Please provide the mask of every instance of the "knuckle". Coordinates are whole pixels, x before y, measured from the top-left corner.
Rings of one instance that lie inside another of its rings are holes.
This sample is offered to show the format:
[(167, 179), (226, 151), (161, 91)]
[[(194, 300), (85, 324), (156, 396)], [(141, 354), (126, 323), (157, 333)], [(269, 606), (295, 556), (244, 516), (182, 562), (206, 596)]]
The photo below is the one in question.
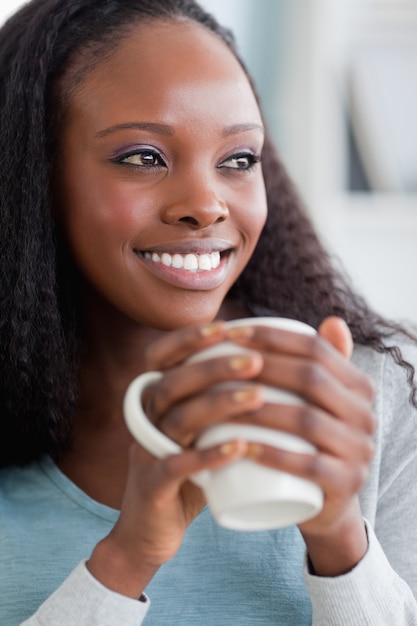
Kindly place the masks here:
[(362, 411), (361, 416), (361, 420), (364, 429), (367, 434), (371, 435), (376, 431), (377, 422), (375, 414), (370, 406), (366, 406)]
[(158, 383), (158, 384), (149, 389), (145, 397), (146, 402), (144, 404), (146, 413), (152, 420), (154, 422), (160, 421), (169, 409), (174, 403), (175, 396), (172, 384), (163, 377)]
[(219, 359), (221, 362), (226, 361), (223, 357), (219, 358), (209, 358), (192, 364), (189, 371), (190, 375), (195, 375), (199, 379), (207, 381), (207, 384), (213, 380), (220, 376), (219, 369)]
[(372, 401), (375, 395), (376, 390), (376, 386), (375, 383), (372, 378), (365, 374), (364, 374), (361, 379), (361, 387), (364, 397), (370, 401)]
[(362, 446), (362, 455), (364, 460), (368, 465), (372, 459), (374, 455), (375, 446), (371, 438), (368, 437), (363, 441)]
[(303, 365), (301, 369), (300, 377), (303, 384), (307, 391), (314, 391), (321, 387), (324, 381), (325, 377), (323, 368), (318, 364), (313, 362), (309, 363)]
[(306, 462), (306, 469), (308, 474), (311, 479), (316, 480), (322, 477), (324, 471), (323, 462), (320, 455), (316, 454), (309, 457)]
[(184, 375), (189, 382), (192, 380), (195, 384), (196, 388), (201, 391), (220, 381), (224, 378), (224, 371), (225, 367), (220, 363), (219, 365), (219, 358), (212, 358), (194, 363), (188, 365)]
[(317, 334), (312, 336), (305, 336), (306, 345), (306, 349), (307, 353), (311, 359), (316, 360), (323, 360), (325, 353), (325, 345), (322, 340)]
[(319, 421), (320, 421), (316, 412), (312, 407), (306, 406), (301, 406), (298, 410), (296, 414), (296, 421), (301, 435), (308, 439), (314, 438), (317, 433), (319, 429)]
[[(204, 376), (216, 379), (217, 377), (221, 376), (219, 369), (219, 359), (213, 358), (207, 360), (202, 363), (202, 371), (204, 372)], [(221, 357), (220, 360), (221, 364), (221, 368), (228, 371), (228, 357)]]
[(166, 435), (170, 437), (178, 443), (182, 443), (184, 446), (184, 441), (185, 437), (187, 421), (183, 411), (179, 408), (175, 408), (170, 411), (169, 416), (164, 419), (164, 431)]
[(154, 400), (154, 404), (159, 404), (162, 400), (166, 404), (170, 404), (172, 400), (173, 396), (173, 387), (171, 381), (165, 376), (163, 376), (158, 383), (157, 387), (155, 387), (153, 395)]
[(352, 493), (356, 493), (362, 488), (366, 481), (368, 477), (368, 470), (367, 465), (363, 464), (355, 467), (355, 469), (351, 471), (350, 478), (350, 488)]

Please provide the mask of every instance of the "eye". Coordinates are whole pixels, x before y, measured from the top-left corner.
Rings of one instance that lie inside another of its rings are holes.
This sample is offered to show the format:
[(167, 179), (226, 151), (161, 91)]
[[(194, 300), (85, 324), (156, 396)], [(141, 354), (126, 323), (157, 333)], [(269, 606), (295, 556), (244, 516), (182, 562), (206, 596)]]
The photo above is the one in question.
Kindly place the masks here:
[(135, 148), (119, 155), (112, 160), (116, 163), (123, 166), (130, 166), (135, 168), (150, 169), (165, 167), (167, 166), (161, 155), (155, 150), (147, 148)]
[(256, 164), (260, 162), (260, 157), (251, 152), (242, 152), (237, 154), (232, 155), (220, 163), (218, 167), (222, 169), (227, 169), (245, 171), (249, 171), (254, 168)]

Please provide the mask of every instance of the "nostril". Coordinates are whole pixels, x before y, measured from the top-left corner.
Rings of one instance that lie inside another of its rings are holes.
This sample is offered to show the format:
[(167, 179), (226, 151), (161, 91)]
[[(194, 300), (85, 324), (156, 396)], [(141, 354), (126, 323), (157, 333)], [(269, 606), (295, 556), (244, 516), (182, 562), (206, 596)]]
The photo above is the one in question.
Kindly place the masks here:
[(200, 201), (187, 208), (183, 206), (179, 203), (171, 204), (163, 209), (161, 216), (162, 221), (168, 224), (174, 224), (187, 226), (194, 229), (201, 229), (209, 227), (216, 223), (221, 223), (228, 219), (228, 208), (221, 203), (204, 204)]
[(198, 226), (199, 223), (197, 219), (191, 216), (186, 216), (179, 219), (180, 222), (184, 222), (190, 224), (194, 226)]

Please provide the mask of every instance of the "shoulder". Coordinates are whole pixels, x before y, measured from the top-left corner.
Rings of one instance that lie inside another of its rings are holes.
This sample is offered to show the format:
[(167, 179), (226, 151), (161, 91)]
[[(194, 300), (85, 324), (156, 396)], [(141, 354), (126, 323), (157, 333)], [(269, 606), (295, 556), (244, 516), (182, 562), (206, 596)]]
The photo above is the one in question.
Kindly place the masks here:
[(29, 496), (35, 485), (40, 482), (41, 474), (39, 466), (37, 462), (24, 466), (16, 466), (14, 465), (6, 467), (0, 469), (0, 495), (3, 500), (17, 501), (22, 500), (24, 494)]
[(367, 346), (355, 345), (352, 357), (353, 363), (372, 378), (377, 387), (376, 391), (377, 395), (383, 393), (388, 399), (396, 397), (400, 398), (405, 396), (410, 399), (411, 389), (409, 381), (409, 377), (413, 374), (413, 369), (417, 370), (417, 343), (405, 337), (396, 335), (385, 343), (391, 351), (381, 352)]
[[(412, 388), (409, 381), (411, 375), (417, 382), (417, 343), (397, 335), (386, 344), (395, 348), (396, 355), (388, 352), (381, 353), (369, 347), (355, 346), (352, 360), (357, 367), (369, 375), (374, 382), (376, 389), (375, 393), (374, 408), (378, 423), (378, 438), (386, 455), (405, 455), (410, 457), (415, 455), (417, 449), (414, 443), (417, 435), (417, 410), (412, 401)], [(408, 365), (401, 365), (395, 361), (399, 357)]]

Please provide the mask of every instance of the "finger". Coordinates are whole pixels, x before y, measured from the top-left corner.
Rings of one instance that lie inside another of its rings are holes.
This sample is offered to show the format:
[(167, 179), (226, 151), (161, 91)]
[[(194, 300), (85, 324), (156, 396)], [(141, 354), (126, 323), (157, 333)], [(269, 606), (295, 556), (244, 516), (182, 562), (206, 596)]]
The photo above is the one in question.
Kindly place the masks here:
[(257, 381), (263, 384), (291, 391), (300, 396), (310, 404), (314, 404), (339, 419), (369, 433), (373, 432), (375, 428), (375, 418), (370, 402), (357, 392), (347, 387), (326, 368), (320, 363), (314, 361), (285, 356), (264, 356), (264, 367)]
[(201, 350), (221, 341), (225, 338), (226, 330), (225, 322), (221, 321), (217, 321), (210, 324), (183, 328), (176, 331), (167, 333), (161, 338), (157, 340), (148, 346), (145, 351), (145, 357), (146, 369), (151, 370), (163, 370), (173, 366), (183, 361), (192, 355), (196, 351)]
[(231, 420), (236, 416), (249, 413), (259, 408), (264, 404), (263, 393), (263, 387), (259, 385), (246, 385), (241, 383), (225, 390), (215, 386), (210, 388), (207, 393), (194, 396), (190, 400), (174, 405), (168, 413), (158, 424), (165, 434), (183, 447), (187, 447), (193, 444), (198, 434), (203, 430), (212, 425)]
[(350, 358), (353, 350), (353, 339), (349, 327), (343, 319), (335, 316), (330, 316), (321, 323), (318, 330), (319, 335), (325, 339), (346, 358)]
[(256, 443), (248, 443), (247, 457), (262, 465), (286, 472), (305, 479), (310, 480), (319, 485), (323, 490), (325, 494), (342, 499), (357, 493), (366, 482), (369, 472), (368, 463), (347, 463), (330, 455), (322, 454), (299, 454)]
[[(248, 348), (271, 354), (296, 357), (320, 364), (347, 387), (358, 392), (365, 398), (369, 400), (374, 397), (374, 385), (369, 377), (355, 366), (324, 337), (317, 335), (309, 335), (260, 326), (228, 329), (227, 335), (230, 340)], [(329, 335), (333, 328), (333, 339), (336, 344), (341, 344), (343, 335), (342, 324), (328, 323), (324, 325), (325, 335)], [(345, 336), (343, 340), (347, 344), (348, 340)]]
[(244, 457), (247, 453), (248, 446), (247, 442), (240, 440), (235, 440), (209, 448), (203, 449), (190, 449), (181, 454), (169, 456), (158, 462), (157, 469), (152, 487), (152, 497), (171, 499), (177, 495), (180, 487), (183, 483), (195, 474), (208, 470), (213, 470), (218, 469), (236, 461)]
[(221, 357), (174, 368), (168, 371), (154, 387), (154, 392), (150, 397), (149, 411), (156, 416), (163, 416), (171, 407), (189, 397), (205, 391), (211, 386), (218, 383), (250, 379), (258, 375), (263, 368), (263, 360), (260, 354), (254, 352), (250, 354)]
[(357, 459), (366, 462), (370, 462), (374, 451), (373, 441), (371, 435), (350, 426), (312, 405), (305, 405), (295, 406), (266, 404), (254, 412), (238, 416), (232, 420), (241, 423), (255, 424), (267, 428), (288, 433), (301, 438), (311, 443), (321, 452), (347, 460)]

